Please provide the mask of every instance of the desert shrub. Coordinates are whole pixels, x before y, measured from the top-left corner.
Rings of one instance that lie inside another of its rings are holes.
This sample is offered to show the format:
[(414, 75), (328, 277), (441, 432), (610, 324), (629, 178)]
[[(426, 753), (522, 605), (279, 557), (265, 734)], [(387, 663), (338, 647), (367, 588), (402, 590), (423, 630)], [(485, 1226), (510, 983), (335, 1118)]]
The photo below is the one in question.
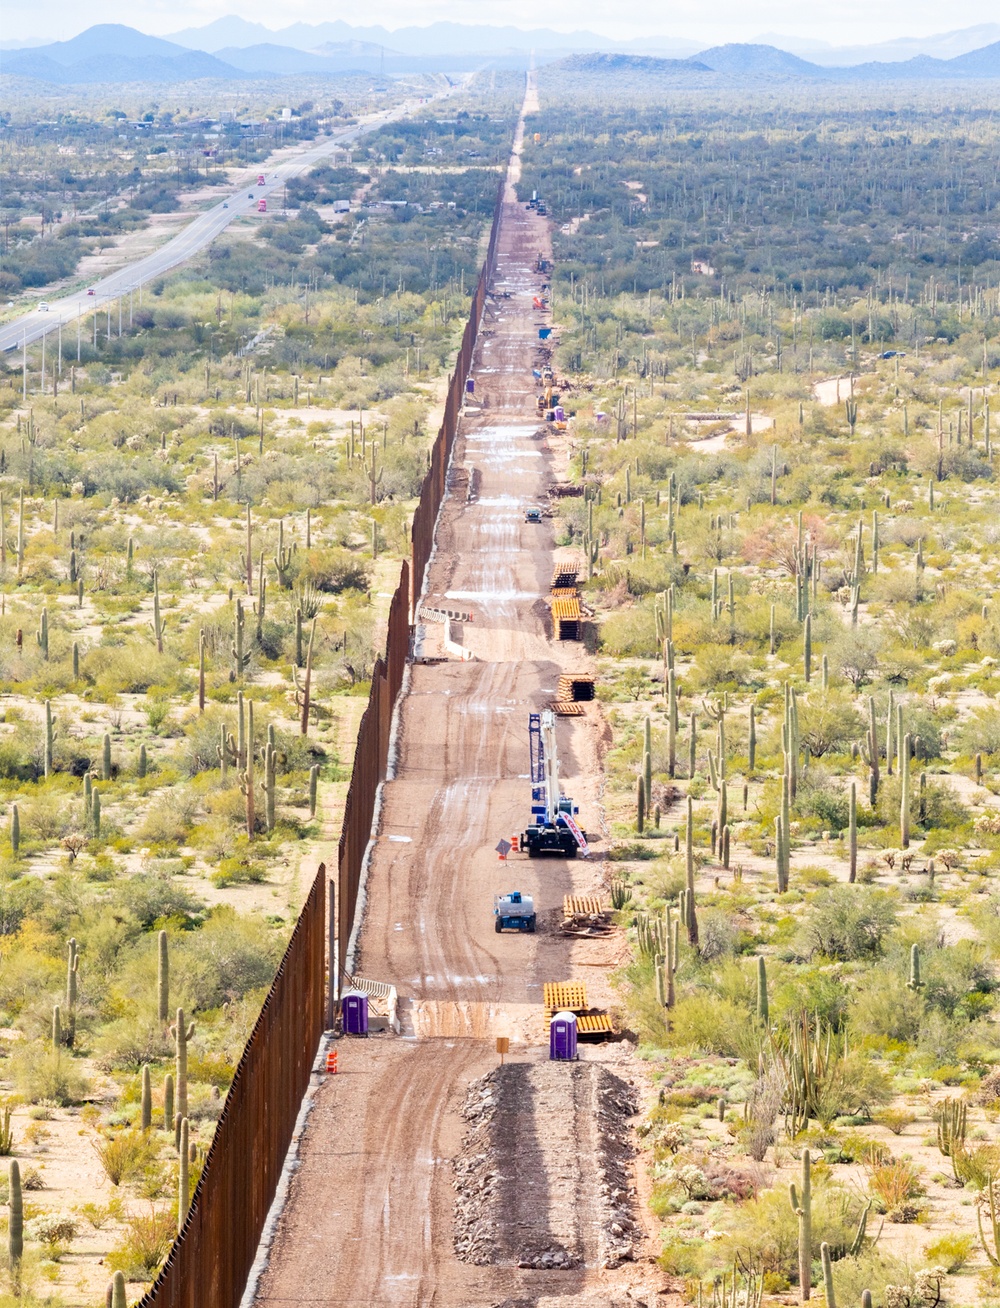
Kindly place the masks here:
[(168, 1056), (170, 1052), (170, 1045), (159, 1022), (151, 1018), (123, 1017), (106, 1024), (95, 1039), (95, 1058), (98, 1066), (105, 1071), (139, 1071), (144, 1063), (153, 1062)]
[(992, 754), (1000, 753), (1000, 708), (986, 707), (977, 709), (964, 720), (951, 737), (951, 742), (962, 754), (973, 755), (977, 752)]
[(173, 787), (161, 799), (157, 800), (146, 810), (134, 832), (135, 839), (142, 845), (166, 845), (182, 843), (187, 837), (192, 819), (197, 807), (197, 799), (179, 787)]
[(249, 991), (270, 985), (286, 943), (284, 935), (268, 925), (257, 915), (240, 916), (234, 909), (224, 906), (215, 909), (200, 930), (179, 940), (178, 951), (182, 961), (177, 973), (184, 976), (185, 992), (190, 1008), (209, 1009), (239, 998)]
[(829, 958), (843, 961), (876, 958), (883, 952), (886, 937), (896, 924), (898, 913), (895, 898), (886, 891), (864, 886), (839, 886), (817, 892), (807, 912), (802, 937), (806, 952), (817, 952)]
[(949, 1234), (940, 1237), (925, 1248), (925, 1255), (930, 1266), (941, 1266), (950, 1274), (958, 1272), (969, 1262), (977, 1247), (977, 1241), (974, 1235)]
[(651, 609), (635, 605), (608, 615), (600, 625), (600, 647), (602, 652), (621, 657), (654, 659), (658, 653), (654, 615)]
[(819, 822), (824, 829), (839, 831), (847, 827), (849, 819), (849, 803), (846, 789), (834, 782), (824, 768), (813, 766), (803, 773), (797, 791), (795, 802), (795, 813), (802, 818), (812, 818)]
[(176, 1219), (167, 1209), (159, 1209), (151, 1202), (149, 1212), (131, 1216), (128, 1220), (119, 1243), (107, 1256), (107, 1263), (114, 1270), (121, 1270), (129, 1280), (144, 1281), (150, 1280), (167, 1255), (177, 1233)]
[(730, 1001), (701, 992), (679, 997), (671, 1015), (672, 1044), (683, 1046), (691, 1046), (706, 1054), (714, 1053), (724, 1056), (740, 1056), (745, 1039), (748, 1023), (746, 1011)]
[(924, 1193), (918, 1170), (908, 1160), (900, 1158), (886, 1161), (868, 1163), (865, 1168), (869, 1191), (879, 1212), (886, 1214), (890, 1221), (907, 1222), (915, 1220), (919, 1209), (911, 1202)]
[(366, 590), (370, 583), (369, 563), (366, 559), (345, 549), (335, 547), (309, 550), (302, 564), (302, 573), (321, 591), (337, 593), (347, 590)]
[(32, 1103), (47, 1100), (63, 1105), (79, 1102), (89, 1091), (89, 1082), (76, 1061), (69, 1055), (34, 1042), (21, 1041), (12, 1052), (10, 1059), (11, 1072), (19, 1094)]
[(160, 920), (170, 918), (186, 920), (193, 924), (205, 907), (190, 891), (174, 883), (168, 878), (145, 873), (133, 876), (120, 884), (115, 893), (115, 900), (118, 906), (130, 914), (144, 930), (149, 930)]
[(849, 746), (851, 742), (862, 737), (865, 727), (864, 720), (848, 698), (831, 692), (814, 702), (804, 702), (799, 709), (799, 727), (801, 741), (808, 746), (812, 756), (820, 757), (829, 752)]
[(925, 1002), (920, 992), (909, 989), (899, 970), (883, 966), (865, 973), (859, 980), (850, 1005), (850, 1027), (861, 1035), (891, 1040), (911, 1042), (917, 1038), (925, 1009)]
[(154, 1163), (156, 1158), (156, 1146), (147, 1133), (134, 1129), (112, 1134), (103, 1135), (93, 1143), (106, 1175), (113, 1186), (119, 1186), (135, 1179)]
[(699, 914), (699, 945), (701, 958), (708, 962), (728, 956), (735, 952), (739, 936), (738, 928), (731, 914), (720, 909), (707, 909)]
[[(833, 1275), (835, 1294), (838, 1303), (850, 1305), (861, 1303), (863, 1291), (867, 1289), (871, 1291), (874, 1304), (882, 1308), (886, 1303), (886, 1286), (913, 1286), (913, 1273), (909, 1266), (878, 1247), (867, 1247), (855, 1257), (849, 1257), (836, 1261), (833, 1265)], [(911, 1308), (918, 1308), (915, 1302)]]
[(709, 691), (725, 689), (735, 690), (751, 684), (753, 677), (753, 666), (750, 657), (734, 646), (723, 643), (702, 646), (698, 652), (691, 679), (698, 689)]
[[(734, 1259), (742, 1259), (744, 1264), (791, 1277), (797, 1275), (798, 1219), (791, 1209), (787, 1187), (763, 1191), (727, 1214), (727, 1232), (713, 1247), (721, 1266), (732, 1266)], [(812, 1200), (812, 1228), (813, 1256), (818, 1259), (820, 1244), (825, 1241), (834, 1249), (849, 1247), (853, 1241), (863, 1204), (860, 1198), (832, 1183), (824, 1170), (816, 1166), (813, 1177)]]
[(915, 1115), (903, 1109), (891, 1108), (884, 1108), (874, 1114), (873, 1119), (877, 1124), (883, 1126), (896, 1136), (901, 1135), (906, 1126), (913, 1124), (917, 1120)]
[(77, 1235), (77, 1223), (71, 1218), (63, 1214), (45, 1214), (31, 1219), (25, 1223), (24, 1234), (27, 1239), (46, 1246), (50, 1257), (57, 1256), (61, 1247), (70, 1244)]

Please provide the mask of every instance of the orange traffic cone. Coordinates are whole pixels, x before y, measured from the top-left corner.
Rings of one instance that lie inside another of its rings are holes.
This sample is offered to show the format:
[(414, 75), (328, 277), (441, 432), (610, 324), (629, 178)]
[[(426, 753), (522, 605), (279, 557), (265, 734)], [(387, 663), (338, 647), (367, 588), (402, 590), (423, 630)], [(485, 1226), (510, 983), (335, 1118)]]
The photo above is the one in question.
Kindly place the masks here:
[(338, 1051), (334, 1049), (328, 1052), (326, 1066), (326, 1071), (328, 1075), (336, 1074), (338, 1070)]

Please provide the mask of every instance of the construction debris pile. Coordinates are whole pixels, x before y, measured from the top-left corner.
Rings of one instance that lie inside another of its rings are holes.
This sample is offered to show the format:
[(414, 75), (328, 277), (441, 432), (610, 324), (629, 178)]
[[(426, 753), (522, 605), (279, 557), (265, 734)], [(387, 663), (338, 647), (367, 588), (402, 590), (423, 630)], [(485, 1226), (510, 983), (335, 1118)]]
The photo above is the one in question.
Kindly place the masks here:
[[(582, 1063), (557, 1068), (548, 1063), (508, 1063), (471, 1083), (462, 1114), (468, 1126), (455, 1166), (455, 1251), (462, 1261), (479, 1265), (502, 1264), (534, 1269), (565, 1270), (595, 1258), (602, 1267), (614, 1267), (631, 1258), (642, 1233), (633, 1216), (635, 1197), (629, 1174), (634, 1150), (630, 1140), (630, 1120), (638, 1110), (633, 1088), (603, 1065)], [(597, 1248), (593, 1248), (594, 1229), (580, 1219), (575, 1171), (598, 1177)]]

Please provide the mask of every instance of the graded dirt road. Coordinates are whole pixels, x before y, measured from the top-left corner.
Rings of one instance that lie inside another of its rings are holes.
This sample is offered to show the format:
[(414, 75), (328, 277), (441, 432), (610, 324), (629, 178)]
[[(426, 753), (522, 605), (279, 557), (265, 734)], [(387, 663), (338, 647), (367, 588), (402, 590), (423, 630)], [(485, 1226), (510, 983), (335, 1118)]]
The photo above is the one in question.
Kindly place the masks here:
[[(428, 598), (475, 612), (460, 634), (475, 660), (413, 665), (401, 712), (396, 767), (384, 790), (380, 830), (368, 876), (367, 902), (356, 972), (397, 985), (403, 1034), (339, 1041), (340, 1072), (318, 1087), (288, 1198), (255, 1303), (261, 1308), (295, 1303), (357, 1308), (479, 1308), (566, 1303), (597, 1306), (655, 1301), (649, 1262), (603, 1269), (601, 1222), (609, 1184), (602, 1177), (595, 1104), (607, 1079), (600, 1067), (547, 1064), (547, 1033), (541, 1003), (544, 980), (586, 979), (592, 1004), (607, 999), (605, 970), (620, 942), (566, 939), (556, 933), (564, 893), (590, 893), (599, 888), (600, 861), (552, 859), (499, 863), (493, 847), (528, 823), (528, 713), (553, 701), (560, 671), (587, 667), (582, 645), (552, 641), (546, 603), (555, 549), (550, 526), (525, 523), (525, 506), (545, 502), (561, 458), (538, 423), (532, 374), (545, 314), (531, 307), (544, 279), (532, 270), (539, 254), (550, 255), (546, 221), (518, 205), (508, 181), (496, 276), (474, 367), (478, 411), (463, 418), (429, 577)], [(455, 1251), (455, 1165), (467, 1127), (461, 1111), (471, 1082), (496, 1066), (495, 1036), (510, 1036), (509, 1077), (491, 1138), (503, 1148), (506, 1121), (512, 1123), (502, 1183), (517, 1201), (499, 1205), (496, 1260), (489, 1266), (460, 1261)], [(585, 717), (558, 720), (563, 789), (580, 803), (580, 823), (599, 841), (600, 717), (592, 704)], [(494, 934), (492, 894), (514, 888), (533, 894), (539, 913), (538, 935)], [(627, 1046), (583, 1050), (583, 1061), (629, 1076)], [(567, 1251), (565, 1271), (524, 1265), (547, 1243)], [(431, 630), (417, 636), (429, 651), (441, 637)]]

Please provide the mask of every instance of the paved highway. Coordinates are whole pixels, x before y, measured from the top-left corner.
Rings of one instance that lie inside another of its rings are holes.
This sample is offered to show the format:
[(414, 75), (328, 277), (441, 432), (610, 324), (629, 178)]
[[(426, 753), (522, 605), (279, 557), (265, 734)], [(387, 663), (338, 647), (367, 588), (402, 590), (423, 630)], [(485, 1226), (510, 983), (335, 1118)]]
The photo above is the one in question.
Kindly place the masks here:
[(286, 182), (308, 170), (332, 153), (360, 136), (409, 113), (414, 106), (406, 102), (396, 108), (365, 117), (355, 126), (325, 139), (272, 168), (263, 163), (260, 168), (266, 179), (265, 186), (247, 185), (223, 197), (210, 209), (202, 213), (157, 251), (93, 283), (93, 296), (81, 289), (62, 299), (52, 299), (47, 311), (36, 308), (0, 327), (0, 350), (7, 351), (29, 345), (63, 325), (74, 322), (82, 313), (88, 316), (152, 279), (185, 262), (213, 241), (235, 218), (257, 212), (259, 200), (280, 191)]

